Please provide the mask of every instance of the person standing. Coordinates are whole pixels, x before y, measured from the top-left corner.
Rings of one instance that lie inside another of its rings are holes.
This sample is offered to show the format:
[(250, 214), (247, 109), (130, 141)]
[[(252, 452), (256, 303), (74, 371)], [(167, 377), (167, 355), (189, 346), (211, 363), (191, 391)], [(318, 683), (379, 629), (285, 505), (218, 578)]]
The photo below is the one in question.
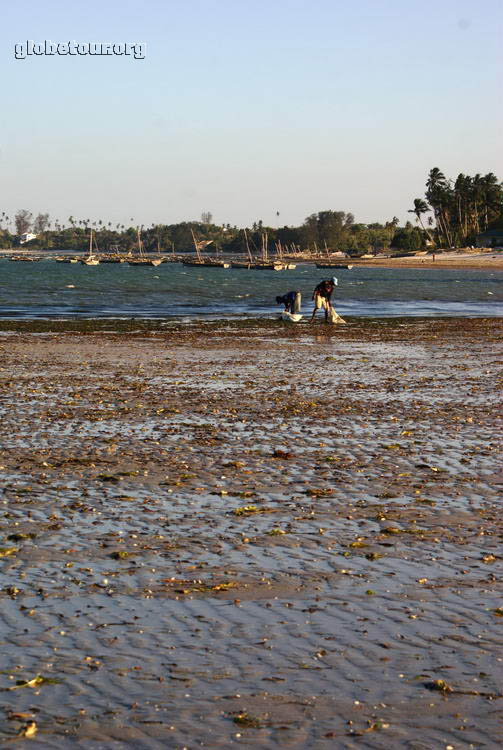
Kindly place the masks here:
[(332, 277), (331, 279), (321, 281), (315, 288), (313, 292), (312, 299), (314, 302), (314, 307), (310, 322), (314, 320), (317, 310), (324, 309), (325, 315), (325, 322), (329, 322), (329, 313), (332, 307), (331, 301), (331, 297), (336, 285), (339, 283), (336, 277)]

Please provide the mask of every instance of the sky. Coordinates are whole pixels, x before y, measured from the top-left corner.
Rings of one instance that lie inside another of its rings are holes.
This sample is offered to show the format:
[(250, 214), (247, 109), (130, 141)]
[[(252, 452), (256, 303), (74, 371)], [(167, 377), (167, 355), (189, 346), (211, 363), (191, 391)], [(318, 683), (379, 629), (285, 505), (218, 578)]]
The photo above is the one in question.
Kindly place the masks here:
[[(395, 216), (405, 223), (414, 198), (424, 196), (427, 173), (437, 166), (448, 176), (493, 172), (503, 180), (503, 118), (502, 73), (503, 3), (499, 0), (408, 0), (253, 0), (73, 0), (0, 0), (0, 209), (12, 217), (21, 207), (66, 223), (69, 217), (143, 225), (199, 220), (203, 212), (211, 212), (214, 223), (244, 226), (259, 220), (270, 226), (299, 225), (312, 213), (328, 209), (352, 212), (358, 222), (385, 222)], [(14, 53), (28, 42), (144, 43), (146, 56), (137, 60), (134, 55), (30, 55), (18, 60)]]

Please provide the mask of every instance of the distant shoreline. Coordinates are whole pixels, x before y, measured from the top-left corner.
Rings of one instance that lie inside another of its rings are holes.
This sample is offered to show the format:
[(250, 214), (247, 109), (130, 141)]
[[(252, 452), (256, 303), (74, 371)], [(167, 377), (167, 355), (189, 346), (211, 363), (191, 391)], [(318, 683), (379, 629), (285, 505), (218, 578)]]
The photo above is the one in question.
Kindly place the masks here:
[[(446, 252), (435, 254), (435, 261), (431, 254), (421, 256), (370, 258), (365, 259), (355, 258), (331, 258), (329, 262), (351, 265), (355, 267), (376, 267), (392, 269), (400, 268), (415, 269), (451, 269), (455, 270), (474, 269), (491, 271), (496, 270), (503, 270), (503, 251), (490, 251), (486, 249), (479, 252), (466, 253), (458, 251)], [(57, 250), (42, 251), (20, 248), (13, 248), (9, 249), (0, 249), (0, 258), (16, 255), (31, 257), (45, 257), (50, 258), (56, 255), (80, 255), (85, 254), (73, 251)], [(313, 264), (326, 262), (328, 259), (322, 257), (314, 258), (288, 256), (288, 260), (300, 264)], [(318, 269), (322, 272), (328, 272), (332, 269)], [(167, 258), (171, 257), (169, 253), (165, 253)]]
[(436, 255), (435, 262), (430, 255), (423, 258), (419, 256), (395, 258), (356, 260), (350, 261), (353, 266), (392, 268), (439, 269), (466, 269), (470, 268), (490, 271), (495, 270), (503, 270), (503, 253), (482, 253), (474, 255), (461, 255), (453, 253)]

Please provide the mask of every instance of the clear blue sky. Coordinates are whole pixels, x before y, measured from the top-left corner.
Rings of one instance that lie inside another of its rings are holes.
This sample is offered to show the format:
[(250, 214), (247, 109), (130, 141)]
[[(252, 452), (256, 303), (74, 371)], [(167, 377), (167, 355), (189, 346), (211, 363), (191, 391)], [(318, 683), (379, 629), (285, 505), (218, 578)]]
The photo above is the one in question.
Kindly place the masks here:
[[(436, 165), (448, 175), (493, 171), (503, 180), (502, 73), (503, 5), (500, 0), (409, 0), (253, 0), (17, 0), (16, 4), (3, 0), (0, 7), (0, 66), (2, 85), (0, 116), (0, 208), (11, 215), (21, 207), (67, 221), (68, 216), (145, 224), (199, 219), (202, 211), (211, 211), (215, 222), (245, 225), (261, 218), (268, 225), (300, 224), (309, 213), (327, 209), (352, 211), (358, 221), (406, 220), (414, 198), (423, 196), (428, 169)], [(146, 58), (73, 56), (14, 58), (15, 43), (47, 40), (55, 42), (146, 42)]]

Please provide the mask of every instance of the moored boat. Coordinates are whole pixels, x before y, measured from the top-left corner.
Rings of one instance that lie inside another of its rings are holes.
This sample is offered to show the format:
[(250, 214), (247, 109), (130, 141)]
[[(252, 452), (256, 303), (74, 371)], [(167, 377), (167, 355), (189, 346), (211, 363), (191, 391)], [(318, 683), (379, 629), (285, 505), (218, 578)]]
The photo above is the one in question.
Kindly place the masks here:
[(138, 255), (135, 257), (130, 257), (127, 261), (128, 265), (138, 267), (142, 266), (144, 267), (148, 266), (153, 267), (159, 266), (163, 261), (163, 259), (159, 257), (147, 257), (144, 250), (144, 246), (141, 237), (140, 228), (137, 226), (137, 233)]
[(334, 263), (327, 262), (325, 263), (316, 263), (316, 267), (322, 269), (329, 269), (327, 268), (336, 269), (345, 269), (350, 270), (354, 267), (353, 266), (352, 264), (348, 264)]
[(80, 260), (80, 263), (84, 265), (91, 266), (95, 266), (99, 264), (100, 263), (100, 259), (95, 255), (89, 254), (88, 256)]
[[(93, 244), (94, 244), (96, 252), (98, 252), (98, 248), (96, 240), (93, 236), (93, 231), (91, 228), (90, 232), (89, 249), (88, 256), (80, 259), (80, 263), (84, 265), (91, 266), (95, 266), (99, 264), (100, 260), (98, 256), (93, 253)], [(94, 243), (92, 242), (94, 238)]]
[(142, 259), (135, 259), (127, 261), (129, 265), (136, 266), (152, 266), (156, 267), (160, 265), (163, 261), (160, 259), (155, 258), (149, 259), (144, 258)]

